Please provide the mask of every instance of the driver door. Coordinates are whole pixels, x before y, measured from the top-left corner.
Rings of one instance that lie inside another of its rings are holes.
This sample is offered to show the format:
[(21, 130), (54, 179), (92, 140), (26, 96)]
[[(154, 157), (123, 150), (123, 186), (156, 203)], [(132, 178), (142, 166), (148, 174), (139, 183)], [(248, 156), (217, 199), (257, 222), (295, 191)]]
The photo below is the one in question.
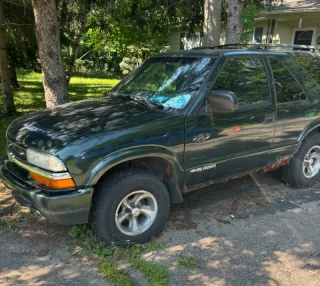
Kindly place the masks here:
[(276, 111), (272, 91), (270, 87), (270, 74), (263, 58), (259, 57), (243, 57), (226, 57), (222, 70), (218, 76), (211, 90), (225, 90), (234, 92), (238, 98), (239, 106), (235, 112), (223, 113), (213, 113), (209, 114), (204, 111), (206, 103), (205, 98), (195, 115), (188, 116), (186, 120), (186, 135), (185, 158), (186, 184), (187, 188), (192, 188), (198, 185), (222, 180), (240, 175), (263, 167), (269, 164), (271, 160), (272, 143), (275, 130), (275, 117)]

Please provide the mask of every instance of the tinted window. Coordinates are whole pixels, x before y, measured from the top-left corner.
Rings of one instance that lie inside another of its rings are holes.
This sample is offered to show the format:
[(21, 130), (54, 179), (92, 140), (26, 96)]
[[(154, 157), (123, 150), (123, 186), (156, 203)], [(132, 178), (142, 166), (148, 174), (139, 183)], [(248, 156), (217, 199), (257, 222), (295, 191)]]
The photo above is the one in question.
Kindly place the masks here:
[(277, 102), (281, 103), (282, 102), (289, 102), (305, 100), (306, 98), (305, 94), (291, 73), (284, 65), (274, 58), (269, 58), (270, 63), (272, 67), (277, 95)]
[(310, 77), (311, 76), (319, 85), (320, 83), (320, 58), (318, 57), (313, 57), (312, 55), (308, 54), (303, 54), (305, 55), (301, 55), (294, 57), (296, 61), (306, 69)]
[(261, 59), (253, 58), (249, 58), (245, 59), (232, 59), (228, 60), (223, 69), (216, 82), (213, 87), (213, 90), (225, 90), (234, 92), (238, 98), (239, 105), (243, 105), (265, 103), (269, 102), (269, 96), (268, 83), (266, 74), (264, 64)]

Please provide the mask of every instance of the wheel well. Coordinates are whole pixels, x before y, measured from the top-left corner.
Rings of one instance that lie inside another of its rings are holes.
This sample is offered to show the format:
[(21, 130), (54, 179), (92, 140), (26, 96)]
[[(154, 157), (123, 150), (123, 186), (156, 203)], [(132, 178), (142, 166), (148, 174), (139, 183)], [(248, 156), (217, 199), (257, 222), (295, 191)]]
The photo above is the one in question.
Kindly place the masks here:
[(320, 133), (320, 126), (317, 127), (311, 130), (306, 133), (303, 139), (304, 139), (309, 136), (313, 133)]
[(174, 171), (172, 164), (168, 161), (162, 158), (156, 157), (147, 157), (143, 158), (140, 158), (126, 161), (115, 166), (110, 169), (99, 179), (98, 183), (106, 179), (116, 173), (128, 169), (139, 169), (147, 171), (151, 173), (161, 180), (166, 186), (169, 192), (171, 201), (173, 203), (182, 203), (183, 201), (182, 193), (178, 183), (177, 175)]
[(320, 133), (320, 126), (318, 126), (316, 127), (308, 130), (299, 136), (298, 141), (300, 144), (298, 149), (296, 150), (298, 151), (302, 142), (308, 137), (313, 134), (316, 133)]

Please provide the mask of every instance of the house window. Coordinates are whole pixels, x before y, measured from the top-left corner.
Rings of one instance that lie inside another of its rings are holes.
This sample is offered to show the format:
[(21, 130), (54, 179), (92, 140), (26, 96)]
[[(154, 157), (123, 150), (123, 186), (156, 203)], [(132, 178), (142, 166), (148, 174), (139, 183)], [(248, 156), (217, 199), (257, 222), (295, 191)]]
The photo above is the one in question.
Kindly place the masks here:
[(314, 30), (312, 29), (308, 30), (295, 30), (294, 33), (293, 44), (302, 45), (312, 45), (313, 42)]
[(254, 35), (254, 43), (262, 43), (263, 29), (263, 27), (258, 27), (260, 28), (255, 28)]
[(185, 33), (180, 33), (180, 50), (189, 50), (193, 48), (202, 46), (203, 33), (201, 32), (195, 32), (191, 34)]

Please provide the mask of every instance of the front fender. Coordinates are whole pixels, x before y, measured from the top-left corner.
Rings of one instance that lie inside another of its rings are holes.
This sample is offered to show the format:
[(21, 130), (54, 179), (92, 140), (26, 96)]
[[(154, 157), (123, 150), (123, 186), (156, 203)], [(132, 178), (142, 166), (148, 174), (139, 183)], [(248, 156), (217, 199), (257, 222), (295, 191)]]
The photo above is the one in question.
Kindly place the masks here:
[(86, 176), (84, 180), (83, 185), (87, 185), (91, 186), (96, 184), (103, 175), (109, 170), (115, 166), (121, 163), (131, 160), (140, 158), (153, 157), (158, 157), (167, 160), (173, 166), (173, 170), (176, 175), (180, 188), (182, 189), (184, 185), (184, 170), (175, 155), (170, 151), (164, 148), (156, 146), (140, 146), (118, 151), (110, 154), (97, 162), (94, 167), (90, 169)]

